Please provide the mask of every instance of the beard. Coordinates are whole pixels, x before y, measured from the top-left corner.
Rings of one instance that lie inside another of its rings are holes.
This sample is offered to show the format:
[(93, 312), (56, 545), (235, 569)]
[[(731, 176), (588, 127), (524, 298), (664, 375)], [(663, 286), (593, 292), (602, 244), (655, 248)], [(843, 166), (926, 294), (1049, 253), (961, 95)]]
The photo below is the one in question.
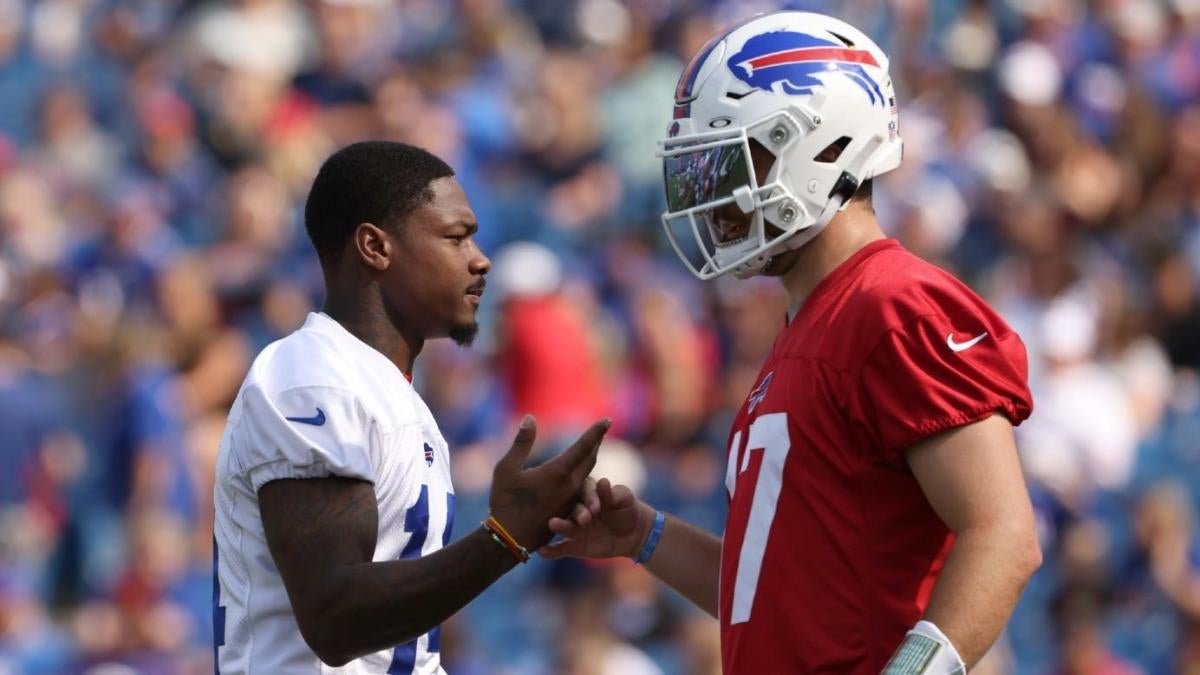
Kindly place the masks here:
[(473, 320), (470, 324), (454, 326), (449, 332), (449, 336), (458, 346), (465, 347), (469, 347), (473, 342), (479, 330), (479, 323)]

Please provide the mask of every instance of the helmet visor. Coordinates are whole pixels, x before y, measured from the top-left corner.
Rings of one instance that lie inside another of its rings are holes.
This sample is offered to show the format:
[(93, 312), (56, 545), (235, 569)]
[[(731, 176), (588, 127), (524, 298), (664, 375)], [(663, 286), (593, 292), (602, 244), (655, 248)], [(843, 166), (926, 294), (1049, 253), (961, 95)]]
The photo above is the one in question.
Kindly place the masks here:
[(750, 185), (750, 168), (744, 142), (739, 141), (690, 152), (675, 152), (665, 156), (663, 162), (667, 204), (669, 212), (680, 212), (718, 200), (730, 197), (735, 189)]

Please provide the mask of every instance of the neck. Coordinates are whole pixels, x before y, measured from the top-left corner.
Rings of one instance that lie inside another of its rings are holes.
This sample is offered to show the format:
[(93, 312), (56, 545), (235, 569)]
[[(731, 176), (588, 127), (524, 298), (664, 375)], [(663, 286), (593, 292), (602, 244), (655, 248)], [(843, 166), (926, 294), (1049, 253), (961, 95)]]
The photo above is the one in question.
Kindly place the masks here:
[(788, 295), (789, 307), (796, 308), (807, 298), (821, 281), (854, 254), (869, 243), (885, 238), (872, 210), (866, 206), (855, 204), (836, 215), (819, 235), (799, 249), (796, 258), (788, 271), (781, 276), (780, 280)]
[(423, 346), (423, 338), (413, 335), (406, 335), (392, 320), (377, 288), (359, 289), (354, 292), (339, 291), (327, 281), (328, 294), (321, 311), (337, 322), (357, 338), (385, 356), (410, 379), (414, 363)]

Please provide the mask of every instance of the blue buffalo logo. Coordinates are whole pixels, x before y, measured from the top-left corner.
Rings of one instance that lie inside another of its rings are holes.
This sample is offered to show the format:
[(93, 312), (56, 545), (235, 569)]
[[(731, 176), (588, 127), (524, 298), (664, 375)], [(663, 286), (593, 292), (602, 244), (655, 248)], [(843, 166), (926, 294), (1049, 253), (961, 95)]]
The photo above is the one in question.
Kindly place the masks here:
[(731, 57), (727, 63), (733, 75), (750, 86), (766, 91), (794, 95), (811, 95), (814, 88), (823, 85), (816, 75), (834, 72), (843, 73), (864, 90), (873, 105), (884, 105), (885, 98), (879, 86), (864, 69), (864, 65), (879, 67), (879, 63), (869, 51), (849, 47), (841, 43), (797, 32), (777, 31), (756, 36), (748, 40), (740, 51)]
[(773, 378), (773, 371), (766, 375), (762, 381), (750, 394), (748, 398), (748, 407), (747, 414), (752, 413), (759, 403), (761, 403), (766, 396), (769, 387)]

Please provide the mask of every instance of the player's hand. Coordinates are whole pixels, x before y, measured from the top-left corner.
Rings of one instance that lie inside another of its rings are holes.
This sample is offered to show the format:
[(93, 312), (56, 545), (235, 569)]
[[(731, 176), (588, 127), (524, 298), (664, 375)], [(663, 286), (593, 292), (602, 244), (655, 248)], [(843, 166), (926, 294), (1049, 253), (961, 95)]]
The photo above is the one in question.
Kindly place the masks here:
[(608, 479), (601, 479), (594, 487), (599, 503), (598, 513), (587, 506), (587, 493), (583, 495), (583, 503), (576, 506), (570, 518), (552, 518), (547, 525), (551, 531), (566, 538), (562, 541), (542, 547), (539, 552), (544, 558), (581, 557), (593, 558), (634, 557), (640, 550), (651, 529), (655, 515), (654, 509), (635, 498), (632, 492), (624, 485), (613, 486)]
[(608, 418), (596, 422), (583, 433), (577, 441), (556, 457), (534, 468), (522, 469), (531, 452), (536, 435), (536, 423), (530, 415), (525, 417), (508, 452), (495, 466), (489, 504), (492, 515), (526, 548), (534, 550), (548, 542), (553, 535), (547, 524), (551, 518), (568, 516), (575, 512), (580, 500), (587, 499), (585, 484), (594, 465), (601, 440), (612, 423)]
[[(601, 510), (601, 504), (597, 490), (597, 481), (590, 476), (586, 478), (577, 501), (569, 512), (569, 520), (585, 528)], [(551, 518), (551, 522), (568, 520), (564, 518)]]

